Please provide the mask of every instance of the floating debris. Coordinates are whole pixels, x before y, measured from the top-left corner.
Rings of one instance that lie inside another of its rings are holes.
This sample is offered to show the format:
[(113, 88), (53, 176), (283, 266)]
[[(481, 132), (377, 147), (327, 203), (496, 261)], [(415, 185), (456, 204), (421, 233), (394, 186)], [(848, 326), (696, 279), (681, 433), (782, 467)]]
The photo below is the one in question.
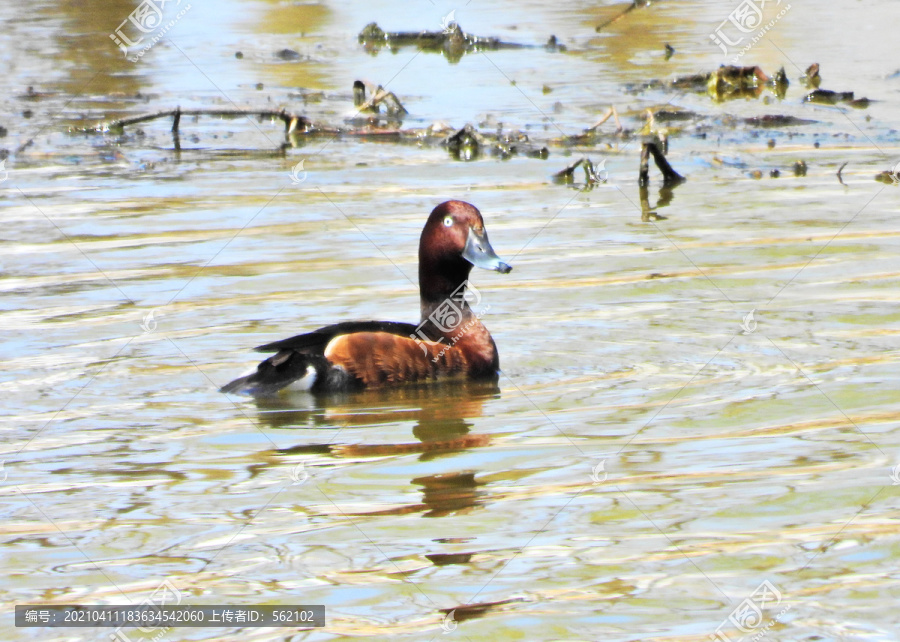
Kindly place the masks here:
[(814, 63), (808, 67), (804, 75), (801, 79), (805, 86), (815, 88), (813, 89), (820, 87), (821, 79), (819, 72), (819, 63)]
[(775, 75), (771, 78), (770, 83), (777, 98), (782, 99), (785, 97), (788, 88), (790, 84), (783, 66), (774, 74)]
[(605, 158), (596, 167), (588, 157), (582, 157), (562, 170), (553, 175), (554, 182), (558, 183), (571, 184), (575, 183), (575, 171), (579, 166), (583, 168), (585, 175), (585, 190), (589, 190), (599, 183), (606, 183), (608, 179), (608, 172), (605, 168)]
[(45, 92), (35, 91), (33, 86), (28, 86), (25, 94), (17, 96), (20, 100), (38, 101), (47, 98), (51, 97), (55, 94), (49, 92)]
[(816, 89), (805, 96), (803, 101), (819, 104), (834, 105), (841, 102), (849, 102), (854, 100), (854, 92), (838, 92), (821, 89)]
[(589, 158), (586, 158), (583, 166), (585, 173), (587, 185), (592, 187), (597, 184), (607, 182), (608, 174), (607, 170), (605, 168), (605, 158), (595, 169), (595, 167)]
[(788, 115), (773, 115), (775, 114), (756, 117), (746, 118), (744, 122), (755, 127), (770, 128), (814, 124), (818, 121), (813, 120), (803, 119)]
[(574, 171), (585, 162), (586, 158), (582, 157), (562, 170), (554, 174), (553, 177), (555, 182), (568, 183), (574, 183)]
[[(568, 146), (581, 145), (592, 145), (597, 143), (604, 138), (615, 139), (617, 140), (630, 138), (632, 132), (623, 128), (616, 110), (614, 106), (611, 106), (593, 125), (586, 129), (581, 133), (573, 135), (555, 138), (552, 142), (556, 144)], [(606, 134), (600, 131), (600, 127), (610, 119), (608, 118), (613, 118), (616, 125), (615, 133), (610, 134)]]
[(408, 112), (393, 92), (386, 91), (381, 85), (377, 86), (370, 99), (366, 100), (366, 86), (362, 81), (356, 80), (353, 85), (354, 106), (358, 108), (360, 112), (367, 112), (380, 113), (380, 106), (384, 104), (388, 116), (396, 117), (408, 114)]
[(708, 94), (717, 102), (747, 97), (758, 98), (766, 87), (770, 88), (779, 99), (783, 98), (790, 83), (782, 67), (770, 79), (759, 66), (747, 67), (723, 65), (713, 72), (681, 76), (669, 81), (653, 80), (644, 83), (627, 85), (628, 90), (634, 92), (650, 89), (670, 90), (675, 89), (685, 90)]
[(751, 67), (723, 66), (708, 76), (707, 91), (713, 99), (719, 102), (731, 99), (747, 97), (758, 97), (764, 85), (769, 82), (769, 77), (757, 66)]
[(667, 88), (691, 90), (705, 93), (711, 73), (701, 73), (678, 77), (671, 81), (650, 80), (647, 84), (647, 88)]
[(359, 80), (355, 80), (353, 86), (353, 98), (354, 106), (358, 107), (362, 106), (365, 101), (366, 91), (366, 87), (364, 83)]
[(490, 610), (497, 609), (506, 605), (525, 601), (524, 597), (517, 597), (504, 600), (462, 605), (451, 608), (440, 609), (441, 612), (445, 614), (445, 619), (452, 615), (449, 619), (453, 624), (480, 617)]
[(655, 111), (647, 110), (655, 121), (660, 123), (686, 121), (697, 119), (703, 117), (699, 114), (690, 110), (680, 109), (667, 109), (663, 108)]
[[(403, 32), (385, 32), (374, 22), (365, 26), (357, 38), (367, 51), (376, 55), (384, 47), (394, 51), (405, 46), (414, 46), (422, 51), (443, 53), (450, 62), (458, 62), (464, 54), (507, 49), (539, 48), (539, 46), (505, 42), (497, 38), (485, 38), (465, 33), (457, 23), (452, 21), (447, 24), (445, 29), (441, 31)], [(544, 50), (561, 52), (566, 50), (564, 45), (559, 44), (555, 36), (551, 36), (547, 43), (543, 46)]]
[(875, 180), (887, 184), (896, 185), (900, 184), (900, 162), (891, 170), (881, 172), (875, 176)]
[(173, 118), (173, 124), (171, 129), (172, 133), (178, 133), (182, 115), (195, 117), (206, 116), (225, 118), (251, 117), (280, 119), (284, 122), (286, 132), (305, 131), (311, 127), (311, 123), (306, 117), (289, 113), (284, 109), (276, 111), (268, 110), (257, 111), (234, 109), (227, 110), (217, 109), (204, 109), (182, 110), (178, 106), (175, 110), (162, 111), (151, 114), (122, 119), (106, 123), (102, 123), (93, 128), (77, 128), (72, 131), (93, 132), (120, 131), (129, 126), (163, 118)]
[(457, 160), (474, 160), (478, 158), (485, 146), (485, 138), (470, 124), (466, 124), (463, 128), (445, 139), (443, 143)]
[(491, 153), (503, 159), (506, 159), (518, 153), (522, 153), (530, 157), (545, 159), (549, 156), (549, 149), (545, 146), (537, 146), (531, 143), (527, 134), (517, 131), (505, 133), (498, 133), (496, 139), (491, 148)]
[[(304, 116), (292, 113), (285, 109), (256, 111), (211, 109), (183, 110), (178, 108), (109, 122), (86, 128), (71, 128), (71, 132), (88, 133), (121, 133), (128, 126), (169, 117), (173, 119), (172, 130), (175, 150), (180, 149), (179, 129), (182, 116), (211, 116), (223, 118), (251, 117), (279, 119), (285, 123), (285, 140), (280, 146), (280, 151), (301, 144), (298, 137), (327, 136), (344, 136), (375, 140), (388, 140), (411, 145), (444, 145), (457, 160), (474, 160), (486, 152), (504, 159), (517, 154), (544, 159), (551, 153), (546, 145), (531, 142), (527, 134), (517, 131), (502, 132), (486, 135), (479, 132), (470, 124), (458, 130), (442, 123), (436, 123), (424, 128), (402, 129), (388, 120), (388, 126), (379, 125), (378, 118), (369, 117), (349, 121), (352, 127), (338, 127), (326, 124), (315, 124)], [(366, 100), (367, 86), (358, 80), (353, 83), (354, 103), (359, 111), (377, 111), (383, 106), (391, 118), (408, 113), (395, 95), (378, 86), (370, 99)]]
[(675, 50), (669, 43), (665, 43), (664, 47), (665, 53), (665, 60), (667, 61), (671, 59), (671, 57), (675, 54)]
[(610, 106), (609, 108), (594, 125), (585, 130), (585, 133), (590, 133), (595, 131), (611, 117), (613, 118), (616, 125), (616, 132), (622, 132), (622, 126), (618, 116), (618, 114), (614, 106)]
[(427, 136), (440, 136), (444, 139), (448, 134), (448, 132), (453, 131), (452, 127), (446, 123), (439, 121), (435, 121), (424, 130), (423, 134)]
[(296, 51), (291, 49), (285, 48), (275, 53), (275, 57), (281, 60), (288, 61), (296, 61), (301, 59), (301, 54)]
[(568, 49), (565, 46), (559, 43), (555, 35), (551, 35), (548, 40), (544, 47), (545, 50), (550, 51), (564, 52)]

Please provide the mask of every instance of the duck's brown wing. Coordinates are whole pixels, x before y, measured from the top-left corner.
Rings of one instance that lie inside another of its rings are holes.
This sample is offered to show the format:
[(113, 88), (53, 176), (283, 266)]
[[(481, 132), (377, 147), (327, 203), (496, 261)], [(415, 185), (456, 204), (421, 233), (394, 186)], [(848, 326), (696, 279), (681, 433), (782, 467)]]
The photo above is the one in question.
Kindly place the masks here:
[(365, 387), (375, 387), (404, 382), (425, 381), (465, 374), (467, 370), (467, 361), (462, 351), (444, 343), (416, 340), (397, 334), (379, 331), (363, 331), (335, 336), (325, 347), (324, 356), (331, 365), (339, 367)]

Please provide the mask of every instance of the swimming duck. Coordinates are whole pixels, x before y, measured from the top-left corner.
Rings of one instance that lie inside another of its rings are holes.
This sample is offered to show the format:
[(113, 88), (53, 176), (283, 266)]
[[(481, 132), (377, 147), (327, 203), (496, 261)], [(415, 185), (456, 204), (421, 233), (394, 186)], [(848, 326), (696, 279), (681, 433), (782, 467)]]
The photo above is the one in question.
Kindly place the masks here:
[(243, 392), (259, 396), (268, 396), (288, 387), (306, 389), (318, 393), (382, 387), (410, 382), (426, 382), (450, 379), (494, 380), (498, 378), (499, 356), (493, 339), (470, 304), (480, 301), (480, 293), (467, 282), (472, 265), (506, 274), (513, 269), (498, 257), (489, 243), (481, 212), (471, 204), (460, 201), (447, 201), (433, 209), (424, 227), (419, 243), (419, 277), (421, 320), (420, 324), (386, 321), (349, 321), (323, 327), (314, 331), (257, 347), (255, 351), (276, 353), (260, 363), (255, 371), (222, 387), (221, 392)]

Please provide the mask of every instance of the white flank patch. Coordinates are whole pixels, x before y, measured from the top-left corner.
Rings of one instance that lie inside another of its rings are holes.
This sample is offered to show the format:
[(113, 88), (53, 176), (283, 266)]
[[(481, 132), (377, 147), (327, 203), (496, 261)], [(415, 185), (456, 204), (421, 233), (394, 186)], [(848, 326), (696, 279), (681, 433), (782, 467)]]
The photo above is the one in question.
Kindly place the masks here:
[(283, 390), (290, 391), (308, 391), (314, 383), (316, 378), (316, 370), (311, 364), (307, 368), (306, 374), (301, 378), (296, 380), (284, 388)]

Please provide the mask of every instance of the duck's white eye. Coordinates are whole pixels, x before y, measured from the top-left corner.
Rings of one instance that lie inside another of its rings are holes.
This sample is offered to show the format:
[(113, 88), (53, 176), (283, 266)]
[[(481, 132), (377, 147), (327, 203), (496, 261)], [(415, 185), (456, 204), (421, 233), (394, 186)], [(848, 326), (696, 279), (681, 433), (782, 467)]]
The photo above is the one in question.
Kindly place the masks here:
[(443, 223), (445, 226), (449, 227), (453, 225), (454, 223), (454, 219), (450, 216), (448, 216), (444, 218)]

